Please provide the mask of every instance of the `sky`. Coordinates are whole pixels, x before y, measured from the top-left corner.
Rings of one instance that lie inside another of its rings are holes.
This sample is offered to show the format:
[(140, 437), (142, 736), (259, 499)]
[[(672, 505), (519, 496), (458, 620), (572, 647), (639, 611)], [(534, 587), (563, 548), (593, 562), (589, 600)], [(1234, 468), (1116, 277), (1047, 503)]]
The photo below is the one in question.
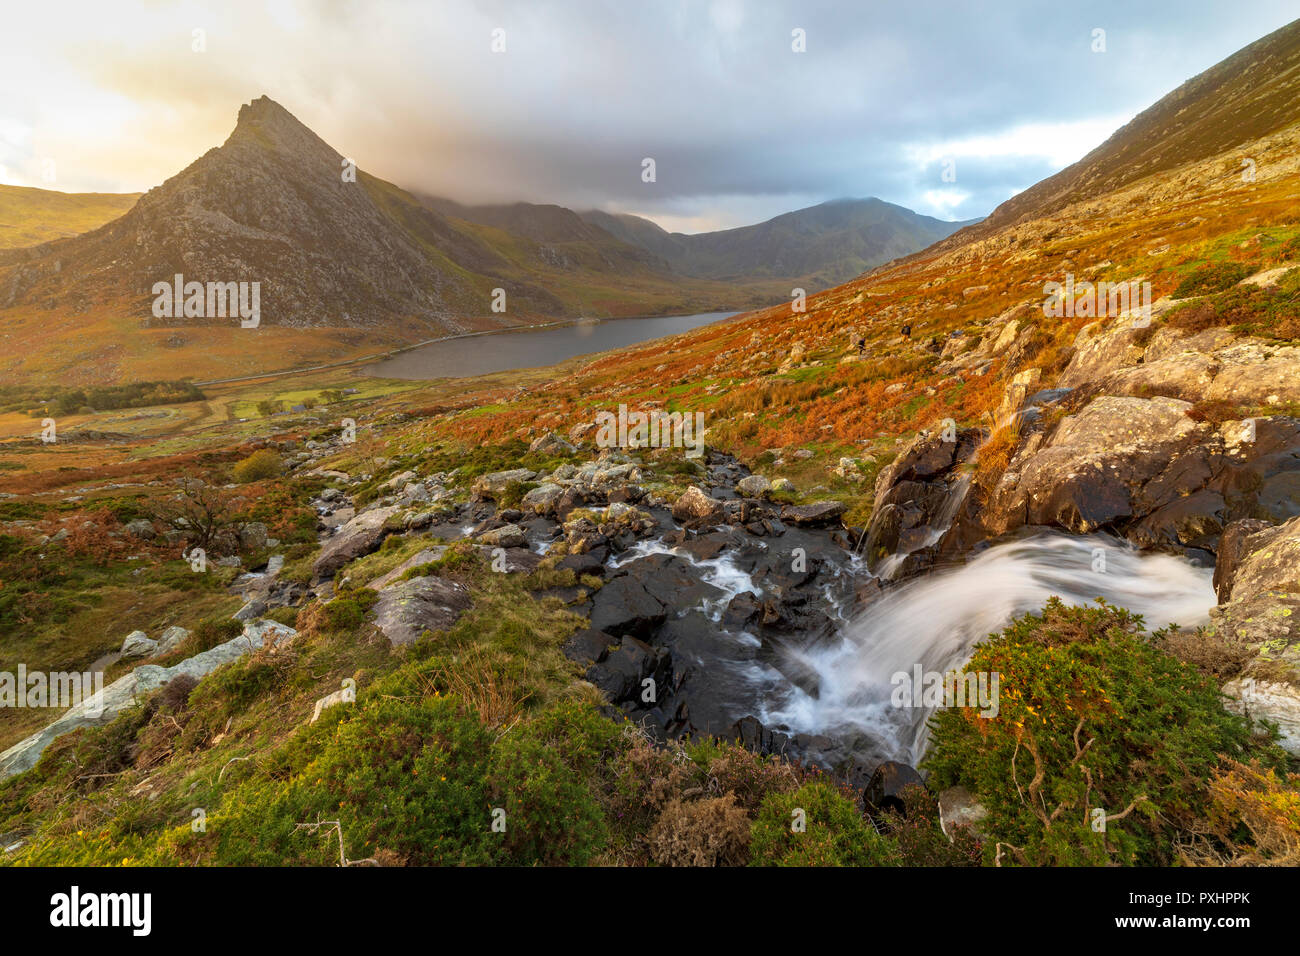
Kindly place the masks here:
[(799, 0), (475, 0), (287, 0), (206, 2), (6, 0), (0, 42), (0, 183), (73, 191), (144, 192), (228, 137), (241, 104), (268, 94), (361, 168), (413, 191), (474, 203), (530, 201), (645, 215), (671, 230), (694, 232), (733, 227), (834, 198), (875, 196), (948, 221), (983, 216), (1012, 195), (1080, 158), (1129, 119), (1189, 78), (1297, 16), (1296, 0), (1061, 0), (896, 0)]

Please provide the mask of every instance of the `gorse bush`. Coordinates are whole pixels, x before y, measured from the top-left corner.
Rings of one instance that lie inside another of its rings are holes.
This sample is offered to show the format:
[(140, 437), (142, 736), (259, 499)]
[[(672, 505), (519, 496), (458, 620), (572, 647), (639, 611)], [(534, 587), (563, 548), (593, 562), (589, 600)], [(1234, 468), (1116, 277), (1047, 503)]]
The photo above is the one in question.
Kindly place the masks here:
[[(289, 778), (249, 781), (226, 799), (232, 810), (219, 816), (209, 828), (221, 863), (237, 865), (338, 864), (340, 831), (347, 860), (371, 859), (381, 850), (411, 865), (454, 865), (492, 862), (494, 856), (486, 782), (492, 739), (476, 717), (455, 698), (435, 697), (414, 701), (378, 699), (349, 714), (332, 708), (287, 757)], [(337, 820), (338, 829), (312, 825)], [(298, 769), (292, 766), (306, 754), (312, 754)]]
[[(1054, 597), (1040, 615), (1025, 615), (977, 647), (966, 669), (1001, 674), (998, 717), (985, 719), (968, 709), (941, 710), (932, 720), (932, 747), (923, 765), (931, 770), (932, 790), (960, 783), (975, 792), (990, 812), (980, 828), (988, 834), (987, 857), (1032, 865), (1169, 864), (1179, 835), (1200, 830), (1209, 807), (1205, 787), (1223, 755), (1237, 759), (1256, 752), (1276, 761), (1281, 753), (1254, 738), (1247, 720), (1224, 711), (1216, 681), (1161, 650), (1142, 630), (1140, 617), (1113, 606), (1068, 607)], [(1106, 813), (1105, 830), (1093, 829), (1096, 809)]]
[(852, 801), (828, 781), (810, 781), (797, 790), (769, 795), (760, 806), (751, 831), (750, 863), (757, 866), (888, 866), (896, 861), (896, 850), (888, 839), (878, 834)]
[(261, 449), (236, 464), (231, 471), (235, 482), (246, 483), (277, 477), (283, 472), (283, 465), (279, 456), (269, 449)]
[(504, 734), (494, 748), (489, 772), (495, 805), (505, 811), (507, 826), (502, 843), (511, 863), (527, 865), (587, 864), (608, 843), (612, 832), (602, 797), (606, 787), (604, 768), (629, 745), (617, 726), (585, 704), (572, 701), (560, 703)]

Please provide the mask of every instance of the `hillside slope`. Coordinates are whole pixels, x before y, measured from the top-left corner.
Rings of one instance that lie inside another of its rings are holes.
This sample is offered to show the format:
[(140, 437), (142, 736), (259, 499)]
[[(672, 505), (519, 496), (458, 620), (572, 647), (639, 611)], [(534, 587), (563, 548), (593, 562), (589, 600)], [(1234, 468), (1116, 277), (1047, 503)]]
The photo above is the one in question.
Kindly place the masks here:
[[(1220, 154), (1237, 145), (1259, 139), (1295, 123), (1300, 115), (1300, 18), (1253, 43), (1186, 82), (1135, 117), (1078, 162), (1009, 199), (985, 219), (950, 237), (941, 248), (948, 248), (992, 234), (1019, 221), (1055, 213), (1067, 205), (1117, 190), (1147, 177)], [(1222, 175), (1241, 177), (1243, 156)]]
[(51, 190), (0, 184), (0, 249), (26, 247), (77, 235), (96, 228), (128, 211), (140, 197), (140, 193), (67, 193)]

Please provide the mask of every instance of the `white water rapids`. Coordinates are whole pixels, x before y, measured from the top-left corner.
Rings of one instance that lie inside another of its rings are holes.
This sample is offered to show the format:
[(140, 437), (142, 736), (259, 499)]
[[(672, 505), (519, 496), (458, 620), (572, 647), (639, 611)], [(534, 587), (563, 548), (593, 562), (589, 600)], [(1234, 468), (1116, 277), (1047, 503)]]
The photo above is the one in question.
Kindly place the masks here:
[[(943, 673), (964, 665), (977, 642), (1025, 612), (1038, 612), (1052, 595), (1076, 606), (1101, 598), (1142, 615), (1148, 631), (1173, 623), (1189, 626), (1204, 623), (1216, 601), (1211, 582), (1213, 571), (1166, 554), (1143, 554), (1114, 538), (1050, 533), (993, 546), (961, 567), (934, 573), (891, 588), (844, 628), (838, 644), (788, 652), (818, 677), (816, 696), (794, 685), (782, 701), (773, 700), (759, 717), (766, 726), (835, 737), (866, 734), (894, 753), (893, 758), (916, 765), (927, 745), (929, 709), (891, 706), (892, 676), (920, 665), (926, 671)], [(1094, 570), (1095, 549), (1102, 549), (1104, 571)]]

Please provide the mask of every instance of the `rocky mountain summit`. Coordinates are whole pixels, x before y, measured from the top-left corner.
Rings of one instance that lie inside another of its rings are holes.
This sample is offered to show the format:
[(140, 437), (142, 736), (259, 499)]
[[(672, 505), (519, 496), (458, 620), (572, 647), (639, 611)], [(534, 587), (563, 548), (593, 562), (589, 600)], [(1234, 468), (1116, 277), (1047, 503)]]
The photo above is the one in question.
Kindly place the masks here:
[(263, 96), (240, 108), (237, 125), (227, 141), (142, 197), (126, 215), (87, 235), (10, 254), (0, 288), (0, 309), (23, 303), (47, 307), (56, 303), (80, 310), (114, 296), (143, 304), (139, 314), (149, 324), (153, 284), (179, 274), (198, 282), (260, 282), (262, 318), (269, 325), (302, 326), (341, 325), (365, 326), (407, 315), (425, 316), (438, 328), (451, 328), (451, 304), (470, 291), (452, 269), (435, 265), (420, 241), (446, 246), (452, 256), (472, 254), (473, 247), (432, 213), (415, 207), (400, 226), (386, 208), (385, 187), (360, 171), (347, 182), (345, 159), (275, 102)]

